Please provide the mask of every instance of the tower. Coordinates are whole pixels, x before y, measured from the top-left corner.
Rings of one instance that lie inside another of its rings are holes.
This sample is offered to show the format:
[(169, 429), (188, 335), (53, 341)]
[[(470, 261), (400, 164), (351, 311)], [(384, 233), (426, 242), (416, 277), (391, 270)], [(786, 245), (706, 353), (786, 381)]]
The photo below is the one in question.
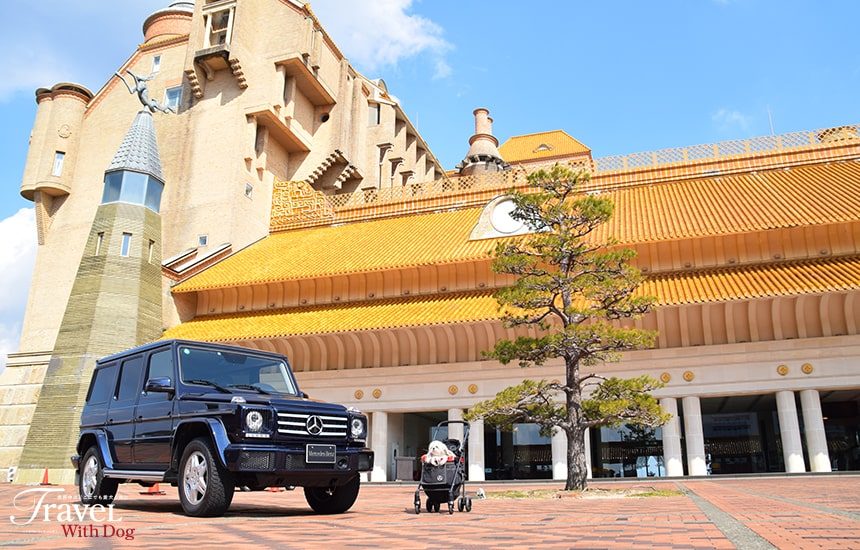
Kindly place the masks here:
[(95, 362), (100, 357), (156, 339), (161, 335), (161, 221), (159, 211), (164, 182), (151, 111), (144, 109), (138, 113), (105, 173), (103, 192), (75, 278), (21, 458), (18, 480), (23, 482), (37, 477), (44, 468), (64, 470), (55, 481), (70, 482), (71, 472), (69, 458), (74, 452), (81, 410)]
[(475, 117), (475, 132), (469, 140), (470, 147), (464, 159), (456, 166), (460, 174), (465, 176), (475, 174), (508, 170), (510, 169), (509, 165), (504, 161), (498, 149), (498, 140), (493, 134), (492, 126), (493, 120), (489, 115), (489, 111), (485, 108), (476, 108), (473, 113)]

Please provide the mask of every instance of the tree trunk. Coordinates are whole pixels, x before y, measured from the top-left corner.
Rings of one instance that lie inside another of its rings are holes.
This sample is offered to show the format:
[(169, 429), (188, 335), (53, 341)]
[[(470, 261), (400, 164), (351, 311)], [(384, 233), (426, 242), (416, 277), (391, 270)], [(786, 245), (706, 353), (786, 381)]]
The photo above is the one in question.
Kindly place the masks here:
[(587, 467), (585, 441), (583, 428), (578, 427), (574, 427), (574, 429), (566, 431), (567, 439), (567, 477), (565, 490), (585, 490), (587, 485)]

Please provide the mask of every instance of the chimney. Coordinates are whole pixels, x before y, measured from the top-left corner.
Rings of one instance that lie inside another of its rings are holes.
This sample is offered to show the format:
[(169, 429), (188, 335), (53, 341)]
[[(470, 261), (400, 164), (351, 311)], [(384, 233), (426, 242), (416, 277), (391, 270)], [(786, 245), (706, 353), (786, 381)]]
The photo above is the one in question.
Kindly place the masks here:
[(492, 134), (492, 126), (493, 120), (489, 115), (488, 108), (478, 108), (473, 112), (475, 119), (475, 133), (469, 140), (470, 148), (464, 160), (459, 163), (456, 167), (461, 175), (468, 175), (481, 173), (501, 171), (510, 169), (509, 165), (502, 159), (498, 149), (498, 139)]

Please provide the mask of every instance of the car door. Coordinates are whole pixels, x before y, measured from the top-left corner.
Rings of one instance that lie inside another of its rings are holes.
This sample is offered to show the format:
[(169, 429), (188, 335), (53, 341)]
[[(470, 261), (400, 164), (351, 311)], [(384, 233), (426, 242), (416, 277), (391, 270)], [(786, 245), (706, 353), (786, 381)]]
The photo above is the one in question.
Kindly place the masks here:
[(131, 466), (133, 462), (134, 416), (137, 398), (140, 393), (142, 373), (144, 364), (143, 355), (135, 355), (122, 361), (116, 388), (107, 414), (106, 431), (114, 449), (116, 460), (116, 467), (120, 469)]
[(144, 391), (148, 380), (153, 378), (164, 377), (170, 378), (175, 387), (176, 381), (172, 348), (168, 346), (149, 353), (146, 359), (145, 374), (142, 378), (141, 391), (135, 414), (134, 454), (135, 468), (140, 469), (166, 470), (169, 465), (171, 440), (173, 425), (174, 394)]

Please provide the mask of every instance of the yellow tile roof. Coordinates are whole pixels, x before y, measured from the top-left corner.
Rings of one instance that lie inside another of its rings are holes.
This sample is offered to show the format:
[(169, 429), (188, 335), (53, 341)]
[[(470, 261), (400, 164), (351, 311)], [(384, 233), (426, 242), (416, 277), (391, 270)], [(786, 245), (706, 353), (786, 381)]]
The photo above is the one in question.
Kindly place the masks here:
[(509, 163), (570, 155), (590, 152), (589, 148), (562, 130), (551, 131), (510, 137), (499, 148), (502, 158)]
[(602, 230), (625, 243), (644, 242), (756, 231), (777, 228), (840, 222), (860, 219), (860, 162), (851, 161), (766, 171), (642, 186), (606, 193), (616, 204), (615, 214)]
[(481, 209), (472, 208), (450, 212), (427, 214), (385, 219), (335, 226), (305, 229), (272, 234), (175, 287), (173, 292), (188, 292), (202, 289), (239, 286), (268, 282), (320, 277), (349, 273), (366, 272), (422, 265), (452, 263), (485, 258), (495, 243), (491, 241), (469, 241), (469, 235)]
[(210, 341), (222, 341), (355, 331), (387, 329), (429, 325), (444, 323), (473, 322), (497, 318), (499, 308), (492, 291), (471, 292), (396, 298), (294, 308), (285, 310), (218, 315), (198, 318), (169, 329), (162, 338), (183, 338)]
[[(605, 193), (616, 202), (616, 215), (594, 237), (602, 239), (610, 235), (625, 244), (699, 237), (848, 221), (860, 219), (860, 162), (845, 162), (724, 177), (681, 181), (621, 190)], [(470, 208), (451, 212), (407, 216), (329, 227), (310, 228), (273, 234), (190, 278), (173, 289), (176, 293), (391, 269), (413, 266), (474, 261), (486, 257), (494, 248), (495, 240), (469, 241), (469, 235), (480, 214), (481, 208)]]
[(860, 256), (793, 261), (760, 265), (713, 269), (687, 273), (681, 272), (654, 276), (647, 279), (639, 289), (641, 294), (657, 297), (659, 305), (676, 305), (711, 302), (743, 300), (790, 295), (810, 294), (860, 289)]
[[(353, 331), (386, 329), (490, 320), (498, 318), (499, 308), (491, 290), (471, 292), (397, 298), (295, 308), (275, 311), (240, 313), (201, 317), (169, 329), (162, 337), (214, 341), (231, 341)], [(767, 265), (724, 268), (693, 272), (658, 275), (648, 279), (638, 293), (657, 297), (658, 305), (673, 305), (740, 300), (860, 289), (860, 256), (776, 263)]]

